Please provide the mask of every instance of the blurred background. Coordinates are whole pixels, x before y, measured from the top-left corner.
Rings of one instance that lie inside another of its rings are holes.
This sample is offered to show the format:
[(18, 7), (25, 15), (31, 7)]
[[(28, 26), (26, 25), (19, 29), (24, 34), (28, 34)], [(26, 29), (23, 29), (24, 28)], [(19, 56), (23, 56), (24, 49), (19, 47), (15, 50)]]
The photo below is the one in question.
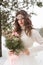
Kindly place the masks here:
[[(26, 11), (27, 11), (30, 16), (31, 22), (32, 20), (33, 27), (37, 29), (43, 38), (43, 0), (0, 0), (0, 65), (3, 65), (4, 61), (7, 59), (8, 51), (8, 50), (4, 45), (6, 41), (4, 40), (6, 39), (5, 36), (12, 32), (13, 28), (14, 30), (14, 25), (15, 15), (17, 11), (22, 9)], [(43, 52), (40, 52), (40, 54), (38, 53), (36, 57), (36, 58), (41, 65), (43, 65)], [(35, 46), (39, 45), (38, 44), (37, 42), (37, 45), (35, 41), (34, 47)]]

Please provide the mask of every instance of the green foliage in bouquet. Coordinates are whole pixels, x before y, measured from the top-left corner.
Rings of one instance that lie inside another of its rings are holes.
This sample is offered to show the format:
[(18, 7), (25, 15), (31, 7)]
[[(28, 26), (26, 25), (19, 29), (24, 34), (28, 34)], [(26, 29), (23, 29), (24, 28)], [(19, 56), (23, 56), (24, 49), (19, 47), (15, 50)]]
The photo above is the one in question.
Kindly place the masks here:
[(21, 51), (25, 50), (24, 49), (24, 47), (20, 38), (15, 36), (11, 37), (13, 38), (8, 37), (6, 38), (6, 42), (5, 46), (10, 50), (12, 50), (17, 54)]

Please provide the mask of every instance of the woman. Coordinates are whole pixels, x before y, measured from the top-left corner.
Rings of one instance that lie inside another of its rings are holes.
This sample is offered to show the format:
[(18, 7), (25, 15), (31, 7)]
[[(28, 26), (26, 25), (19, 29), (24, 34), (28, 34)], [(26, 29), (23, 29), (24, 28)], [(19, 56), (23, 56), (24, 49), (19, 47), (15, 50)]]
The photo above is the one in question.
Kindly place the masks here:
[[(43, 39), (40, 35), (38, 31), (37, 31), (33, 28), (31, 20), (30, 21), (29, 16), (27, 12), (23, 10), (21, 10), (16, 13), (15, 25), (15, 29), (14, 34), (15, 36), (17, 32), (17, 37), (18, 35), (21, 39), (23, 43), (22, 44), (24, 45), (25, 49), (19, 56), (18, 60), (14, 63), (14, 65), (39, 65), (36, 61), (34, 55), (35, 54), (40, 51), (43, 50)], [(33, 42), (35, 42), (35, 41), (39, 43), (41, 45), (39, 46), (35, 47), (31, 47), (33, 46)], [(11, 65), (9, 64), (5, 63), (7, 64), (5, 65)], [(16, 33), (15, 34), (15, 32), (16, 32)], [(13, 65), (13, 64), (12, 64), (12, 65)]]

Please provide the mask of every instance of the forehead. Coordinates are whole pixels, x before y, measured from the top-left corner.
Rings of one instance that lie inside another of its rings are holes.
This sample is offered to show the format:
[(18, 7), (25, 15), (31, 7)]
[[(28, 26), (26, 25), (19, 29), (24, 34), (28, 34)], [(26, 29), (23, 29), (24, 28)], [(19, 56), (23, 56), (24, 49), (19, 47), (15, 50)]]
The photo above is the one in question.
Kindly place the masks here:
[(18, 14), (16, 18), (19, 19), (25, 17), (23, 15), (19, 14), (19, 16)]

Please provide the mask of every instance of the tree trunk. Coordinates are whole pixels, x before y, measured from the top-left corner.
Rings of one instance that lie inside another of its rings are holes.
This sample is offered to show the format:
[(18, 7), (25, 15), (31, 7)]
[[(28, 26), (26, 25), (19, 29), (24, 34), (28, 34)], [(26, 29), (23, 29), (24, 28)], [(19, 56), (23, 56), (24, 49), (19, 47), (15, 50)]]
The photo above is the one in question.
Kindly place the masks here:
[(1, 16), (0, 18), (0, 57), (2, 57), (2, 49), (1, 46), (2, 48), (1, 43)]

